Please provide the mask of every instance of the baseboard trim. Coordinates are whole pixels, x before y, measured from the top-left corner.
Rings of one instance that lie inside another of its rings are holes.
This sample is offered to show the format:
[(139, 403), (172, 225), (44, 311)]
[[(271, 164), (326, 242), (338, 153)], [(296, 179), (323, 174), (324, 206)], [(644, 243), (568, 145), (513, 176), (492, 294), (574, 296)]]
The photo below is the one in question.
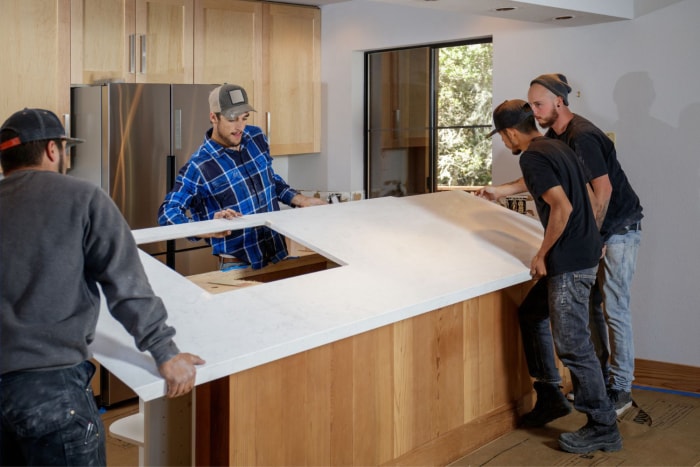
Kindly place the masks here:
[(681, 391), (685, 392), (700, 393), (700, 367), (640, 359), (635, 359), (635, 384)]

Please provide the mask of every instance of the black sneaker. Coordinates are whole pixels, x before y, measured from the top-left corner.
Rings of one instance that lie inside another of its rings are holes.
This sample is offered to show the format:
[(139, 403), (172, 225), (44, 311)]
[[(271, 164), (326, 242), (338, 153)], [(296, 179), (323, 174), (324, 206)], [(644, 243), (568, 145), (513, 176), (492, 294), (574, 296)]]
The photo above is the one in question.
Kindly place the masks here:
[(559, 444), (562, 450), (572, 453), (580, 454), (584, 454), (598, 450), (609, 452), (619, 451), (622, 447), (622, 438), (620, 434), (616, 423), (609, 425), (604, 425), (589, 421), (586, 425), (575, 432), (567, 433), (562, 433), (559, 438)]
[(626, 411), (633, 405), (633, 401), (631, 397), (631, 393), (622, 390), (608, 389), (608, 395), (615, 409), (617, 416), (620, 416)]

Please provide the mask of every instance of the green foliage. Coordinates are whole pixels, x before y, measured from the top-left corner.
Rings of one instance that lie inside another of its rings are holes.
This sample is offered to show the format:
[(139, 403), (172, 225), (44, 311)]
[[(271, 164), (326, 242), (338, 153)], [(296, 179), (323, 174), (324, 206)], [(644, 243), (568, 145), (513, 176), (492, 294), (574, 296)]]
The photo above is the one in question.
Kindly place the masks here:
[(457, 186), (485, 185), (491, 183), (491, 165), (492, 143), (486, 136), (491, 127), (492, 91), (492, 43), (484, 43), (440, 48), (439, 53), (438, 114), (438, 185)]

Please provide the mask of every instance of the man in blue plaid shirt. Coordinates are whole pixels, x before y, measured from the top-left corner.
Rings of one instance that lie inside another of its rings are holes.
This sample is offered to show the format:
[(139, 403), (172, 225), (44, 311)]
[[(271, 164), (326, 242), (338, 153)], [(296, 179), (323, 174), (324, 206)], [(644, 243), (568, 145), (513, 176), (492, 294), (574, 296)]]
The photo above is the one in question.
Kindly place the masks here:
[[(256, 110), (249, 104), (246, 91), (238, 85), (225, 84), (214, 89), (209, 97), (211, 129), (207, 131), (204, 142), (198, 150), (180, 170), (172, 190), (168, 193), (159, 209), (159, 224), (164, 225), (222, 218), (230, 219), (243, 215), (280, 210), (279, 202), (295, 207), (303, 207), (326, 204), (324, 200), (303, 195), (292, 188), (278, 175), (274, 172), (267, 139), (259, 127), (247, 125), (249, 113)], [(283, 236), (264, 226), (259, 226), (235, 231), (227, 231), (206, 236), (213, 249), (213, 254), (219, 256), (221, 269), (250, 266), (255, 270), (284, 259), (288, 254)]]

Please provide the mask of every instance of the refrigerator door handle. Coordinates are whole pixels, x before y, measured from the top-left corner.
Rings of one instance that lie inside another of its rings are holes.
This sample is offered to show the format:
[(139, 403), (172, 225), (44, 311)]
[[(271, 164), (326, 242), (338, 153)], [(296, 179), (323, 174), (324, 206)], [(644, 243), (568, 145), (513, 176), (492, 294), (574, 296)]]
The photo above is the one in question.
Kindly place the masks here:
[[(176, 164), (176, 155), (169, 154), (166, 158), (166, 189), (168, 193), (171, 191), (174, 185)], [(175, 269), (175, 251), (176, 245), (175, 240), (166, 240), (166, 265), (172, 269)]]
[(71, 124), (71, 115), (69, 114), (63, 114), (64, 122), (64, 127), (66, 134), (70, 137), (74, 135), (72, 135)]
[[(69, 114), (63, 114), (64, 123), (64, 127), (66, 134), (69, 138), (73, 136), (71, 126), (71, 115)], [(74, 153), (74, 149), (73, 151), (74, 146), (67, 148), (67, 153), (72, 156)], [(71, 167), (70, 163), (72, 162), (70, 158), (68, 161), (68, 168), (72, 168)]]
[(171, 154), (166, 156), (166, 188), (167, 192), (171, 191), (174, 185), (175, 178), (176, 162), (176, 156)]
[[(175, 109), (173, 118), (174, 118), (173, 128), (174, 138), (174, 146), (175, 150), (182, 150), (182, 109)], [(173, 158), (176, 156), (168, 156)]]

